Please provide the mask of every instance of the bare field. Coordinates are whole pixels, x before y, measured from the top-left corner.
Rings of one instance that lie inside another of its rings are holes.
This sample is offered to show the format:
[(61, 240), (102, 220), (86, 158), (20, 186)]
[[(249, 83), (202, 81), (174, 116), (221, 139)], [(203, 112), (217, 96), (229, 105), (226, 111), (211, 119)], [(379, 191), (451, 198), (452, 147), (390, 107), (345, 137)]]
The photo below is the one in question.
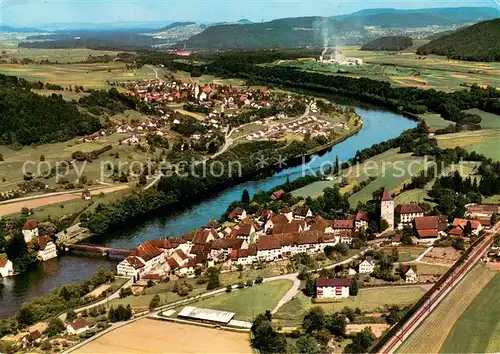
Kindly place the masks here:
[(368, 327), (371, 328), (372, 331), (377, 338), (380, 338), (382, 334), (386, 329), (390, 327), (391, 326), (387, 324), (374, 323), (370, 324), (347, 324), (346, 329), (346, 333), (348, 334), (362, 331), (363, 330)]
[(232, 332), (192, 325), (181, 324), (147, 319), (142, 319), (117, 329), (100, 337), (79, 349), (73, 353), (253, 353), (249, 343), (249, 334)]
[(445, 264), (452, 265), (460, 258), (461, 254), (457, 250), (452, 247), (435, 247), (423, 257), (422, 262), (426, 263), (441, 264)]
[(444, 300), (424, 321), (402, 345), (397, 352), (402, 353), (437, 353), (445, 341), (454, 324), (460, 317), (465, 310), (473, 301), (476, 297), (495, 275), (497, 273), (482, 266), (476, 266), (473, 270), (468, 273), (464, 278), (451, 292)]

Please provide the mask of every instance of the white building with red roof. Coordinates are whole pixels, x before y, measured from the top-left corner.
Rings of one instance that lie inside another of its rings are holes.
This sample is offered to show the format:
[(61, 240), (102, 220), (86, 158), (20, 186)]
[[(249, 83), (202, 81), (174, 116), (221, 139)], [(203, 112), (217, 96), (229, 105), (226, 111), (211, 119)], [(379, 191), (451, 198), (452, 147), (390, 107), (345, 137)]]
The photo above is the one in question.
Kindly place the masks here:
[(12, 261), (11, 261), (7, 258), (0, 258), (0, 278), (4, 278), (15, 275), (14, 274), (14, 270)]
[(72, 335), (78, 335), (83, 333), (90, 329), (90, 324), (85, 319), (80, 317), (80, 318), (75, 319), (71, 324), (67, 325), (67, 332)]
[(349, 279), (339, 278), (334, 279), (316, 279), (316, 294), (318, 299), (327, 298), (349, 298), (349, 289), (351, 282)]
[(39, 236), (38, 227), (38, 222), (34, 219), (30, 219), (24, 224), (22, 232), (24, 237), (25, 242), (28, 243)]
[(166, 262), (165, 253), (150, 241), (146, 241), (140, 245), (123, 261), (118, 264), (117, 269), (117, 273), (120, 275), (134, 277), (137, 281), (141, 275), (161, 266)]
[(410, 225), (416, 217), (424, 217), (424, 211), (420, 205), (413, 203), (410, 204), (403, 204), (396, 207), (395, 211), (399, 218), (398, 228), (401, 229), (406, 225)]

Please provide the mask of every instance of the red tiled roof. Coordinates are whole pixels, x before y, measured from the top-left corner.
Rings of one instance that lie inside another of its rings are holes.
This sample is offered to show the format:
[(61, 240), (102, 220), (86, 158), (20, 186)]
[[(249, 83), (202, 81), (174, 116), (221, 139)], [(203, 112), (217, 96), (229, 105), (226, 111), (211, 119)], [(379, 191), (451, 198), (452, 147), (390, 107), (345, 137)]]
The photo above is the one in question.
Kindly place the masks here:
[(184, 260), (188, 258), (188, 256), (181, 250), (177, 250), (176, 253), (182, 261), (183, 260)]
[(162, 251), (157, 247), (152, 244), (151, 241), (146, 241), (139, 245), (130, 255), (139, 257), (146, 261), (148, 261), (162, 254)]
[(414, 220), (416, 229), (419, 230), (424, 230), (431, 229), (443, 231), (446, 227), (446, 223), (442, 220), (441, 221), (441, 217), (435, 216), (424, 216), (422, 217), (416, 217)]
[(452, 228), (449, 232), (450, 235), (457, 236), (462, 236), (464, 231), (460, 226), (455, 226), (457, 227)]
[(273, 196), (277, 199), (280, 199), (285, 193), (285, 191), (281, 189), (280, 190), (273, 192), (272, 195)]
[(77, 330), (83, 328), (90, 325), (89, 324), (84, 318), (78, 318), (71, 323), (71, 327), (75, 330)]
[(303, 230), (307, 224), (303, 221), (297, 220), (293, 220), (289, 223), (283, 224), (278, 224), (273, 226), (272, 233), (275, 234), (291, 233), (295, 233), (299, 232), (301, 226)]
[(433, 229), (426, 229), (422, 230), (417, 230), (418, 234), (420, 238), (437, 238), (439, 235), (437, 230)]
[(178, 268), (179, 266), (179, 265), (175, 259), (173, 258), (169, 258), (167, 261), (169, 265), (173, 268)]
[(143, 274), (142, 279), (143, 279), (149, 280), (147, 279), (155, 280), (159, 280), (163, 279), (163, 276), (159, 274), (153, 273), (148, 273), (144, 275)]
[(43, 336), (39, 330), (35, 330), (35, 331), (29, 333), (25, 338), (30, 342), (36, 341), (37, 340), (43, 337)]
[(335, 229), (350, 229), (354, 228), (354, 221), (352, 220), (334, 220), (333, 227)]
[(270, 219), (273, 224), (273, 225), (280, 224), (284, 224), (289, 222), (288, 218), (283, 214), (278, 214), (276, 215), (271, 217), (271, 219)]
[(32, 230), (38, 227), (38, 224), (36, 220), (35, 219), (31, 219), (26, 222), (23, 227), (23, 230)]
[(240, 216), (246, 211), (243, 208), (239, 207), (237, 208), (236, 208), (228, 215), (228, 219), (232, 220), (239, 216)]
[(40, 250), (45, 250), (45, 247), (46, 249), (48, 243), (53, 241), (50, 237), (46, 235), (47, 236), (39, 236), (37, 240), (40, 248)]
[(364, 221), (368, 222), (369, 220), (369, 218), (368, 213), (362, 211), (358, 211), (355, 218), (358, 221)]
[(281, 248), (281, 244), (278, 239), (275, 235), (263, 235), (259, 237), (258, 242), (258, 249), (261, 250), (266, 250), (277, 249)]
[(125, 260), (135, 269), (139, 269), (145, 266), (145, 265), (138, 257), (134, 256), (128, 256)]
[(382, 196), (382, 201), (392, 201), (393, 199), (392, 195), (388, 190), (384, 189)]
[(423, 213), (423, 210), (421, 206), (417, 204), (413, 203), (411, 204), (407, 204), (399, 205), (397, 206), (395, 211), (400, 214), (422, 213)]
[(351, 282), (349, 279), (339, 278), (335, 278), (337, 279), (317, 279), (316, 282), (316, 286), (319, 287), (332, 287), (339, 286), (346, 287), (350, 286)]
[(470, 221), (471, 225), (471, 227), (473, 230), (478, 228), (481, 227), (481, 223), (477, 220), (470, 220), (465, 219), (455, 218), (453, 222), (452, 226), (456, 227), (457, 226), (465, 227), (467, 225), (468, 221)]

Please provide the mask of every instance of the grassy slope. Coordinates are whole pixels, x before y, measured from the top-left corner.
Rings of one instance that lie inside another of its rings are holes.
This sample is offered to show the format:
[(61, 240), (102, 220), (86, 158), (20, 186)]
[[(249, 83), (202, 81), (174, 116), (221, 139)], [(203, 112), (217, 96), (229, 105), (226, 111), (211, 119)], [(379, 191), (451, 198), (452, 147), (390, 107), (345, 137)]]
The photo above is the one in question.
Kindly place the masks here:
[(268, 282), (252, 286), (252, 287), (217, 296), (194, 303), (192, 306), (234, 312), (236, 312), (235, 319), (251, 321), (256, 317), (255, 316), (268, 310), (272, 310), (286, 293), (292, 285), (292, 281), (288, 280), (277, 280), (279, 281)]
[(492, 352), (498, 352), (500, 349), (500, 273), (495, 276), (467, 308), (455, 324), (440, 350), (443, 353), (469, 353)]

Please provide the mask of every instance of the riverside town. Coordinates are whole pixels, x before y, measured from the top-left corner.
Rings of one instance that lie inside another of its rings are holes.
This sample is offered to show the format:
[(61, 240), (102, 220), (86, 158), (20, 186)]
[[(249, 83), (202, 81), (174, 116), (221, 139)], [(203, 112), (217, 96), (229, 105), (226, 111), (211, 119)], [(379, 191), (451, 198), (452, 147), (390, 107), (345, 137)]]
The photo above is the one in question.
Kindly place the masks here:
[(0, 353), (260, 353), (264, 354), (417, 353), (500, 353), (499, 329), (500, 309), (500, 9), (497, 1), (332, 2), (270, 0), (263, 6), (254, 2), (209, 1), (167, 2), (146, 0), (83, 2), (77, 0), (28, 2), (0, 1), (0, 193)]

